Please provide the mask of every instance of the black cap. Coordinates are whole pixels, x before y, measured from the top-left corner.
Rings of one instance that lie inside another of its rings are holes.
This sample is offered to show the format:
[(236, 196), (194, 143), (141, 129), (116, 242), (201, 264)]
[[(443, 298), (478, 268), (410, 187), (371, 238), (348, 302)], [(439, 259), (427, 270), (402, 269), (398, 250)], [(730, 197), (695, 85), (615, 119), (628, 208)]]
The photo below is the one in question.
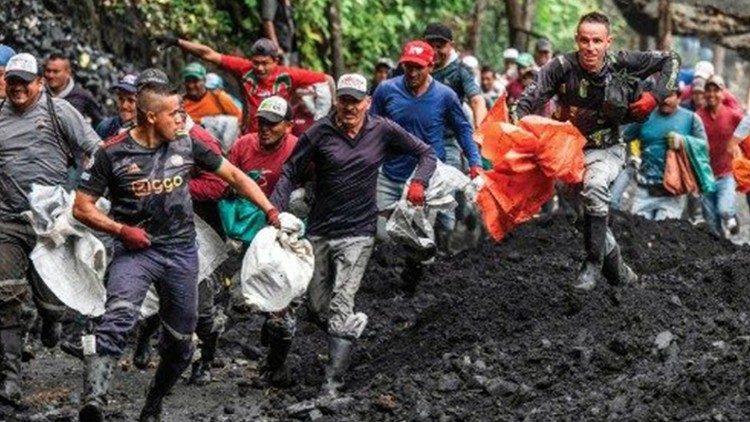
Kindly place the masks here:
[(424, 39), (429, 41), (430, 40), (441, 40), (449, 42), (453, 42), (453, 34), (451, 29), (445, 25), (438, 23), (430, 23), (426, 28), (424, 32)]
[(136, 81), (136, 85), (138, 89), (150, 84), (169, 85), (170, 83), (169, 79), (165, 72), (160, 69), (156, 68), (149, 68), (141, 72)]
[(536, 43), (535, 50), (538, 51), (553, 52), (553, 46), (551, 42), (551, 41), (546, 38), (541, 38), (536, 41)]
[(255, 42), (251, 48), (251, 56), (257, 56), (255, 55), (265, 56), (278, 57), (278, 48), (275, 43), (271, 40), (267, 38), (260, 38)]

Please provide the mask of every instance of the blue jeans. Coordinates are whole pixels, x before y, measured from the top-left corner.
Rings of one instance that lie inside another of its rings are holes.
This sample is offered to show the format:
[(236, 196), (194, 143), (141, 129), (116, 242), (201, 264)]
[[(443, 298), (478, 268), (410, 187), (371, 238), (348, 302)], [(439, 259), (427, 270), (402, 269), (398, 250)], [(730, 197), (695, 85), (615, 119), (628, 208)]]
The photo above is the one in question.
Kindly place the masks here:
[(155, 246), (142, 250), (135, 251), (127, 250), (120, 242), (116, 242), (114, 255), (109, 267), (106, 285), (107, 293), (105, 312), (101, 317), (95, 330), (97, 354), (119, 357), (123, 353), (127, 343), (127, 336), (138, 320), (141, 305), (151, 284), (155, 283), (160, 301), (159, 315), (163, 325), (160, 348), (161, 356), (167, 356), (185, 366), (189, 364), (193, 352), (192, 337), (196, 327), (198, 316), (198, 258), (196, 245)]
[(716, 191), (702, 195), (702, 204), (705, 219), (710, 229), (716, 234), (723, 234), (722, 223), (731, 218), (736, 217), (736, 183), (732, 175), (716, 178)]
[(687, 200), (686, 195), (674, 196), (651, 196), (646, 188), (639, 185), (635, 193), (634, 210), (634, 214), (645, 218), (649, 220), (659, 221), (667, 219), (681, 219)]
[(446, 157), (444, 161), (445, 163), (462, 171), (465, 172), (468, 170), (468, 166), (466, 160), (464, 160), (461, 147), (456, 137), (450, 137), (445, 140), (445, 145)]

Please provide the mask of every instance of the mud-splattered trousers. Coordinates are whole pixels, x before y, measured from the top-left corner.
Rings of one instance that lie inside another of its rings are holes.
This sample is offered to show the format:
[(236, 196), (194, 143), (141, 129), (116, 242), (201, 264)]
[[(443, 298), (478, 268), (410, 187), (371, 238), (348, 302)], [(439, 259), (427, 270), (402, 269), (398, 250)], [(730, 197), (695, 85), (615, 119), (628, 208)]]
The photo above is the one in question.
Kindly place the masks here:
[(355, 339), (360, 336), (366, 322), (354, 316), (354, 301), (374, 246), (374, 237), (369, 236), (349, 237), (333, 239), (311, 236), (310, 240), (313, 246), (315, 261), (313, 276), (308, 288), (308, 304), (309, 308), (318, 320), (327, 324), (328, 334), (340, 337)]
[(196, 244), (160, 245), (137, 251), (128, 250), (118, 241), (115, 245), (113, 258), (108, 270), (108, 277), (106, 282), (107, 296), (104, 315), (100, 318), (95, 329), (97, 354), (118, 357), (122, 355), (127, 344), (127, 336), (138, 320), (142, 303), (151, 284), (155, 284), (160, 302), (159, 316), (163, 327), (160, 345), (160, 353), (162, 360), (174, 365), (180, 372), (186, 368), (190, 362), (193, 352), (192, 337), (196, 327), (198, 315), (198, 259)]
[[(578, 210), (579, 214), (582, 212), (592, 216), (603, 217), (609, 214), (611, 199), (610, 187), (624, 167), (626, 155), (625, 144), (618, 144), (605, 148), (594, 148), (585, 150), (585, 168), (582, 185), (568, 186), (564, 191), (565, 198)], [(605, 254), (611, 252), (617, 244), (614, 236), (610, 228), (607, 228), (605, 244)]]
[(0, 328), (8, 328), (28, 325), (34, 320), (33, 311), (29, 312), (23, 305), (27, 297), (29, 285), (31, 287), (33, 300), (42, 319), (59, 320), (66, 308), (46, 286), (34, 269), (30, 261), (29, 256), (35, 245), (37, 237), (30, 223), (20, 217), (0, 220)]

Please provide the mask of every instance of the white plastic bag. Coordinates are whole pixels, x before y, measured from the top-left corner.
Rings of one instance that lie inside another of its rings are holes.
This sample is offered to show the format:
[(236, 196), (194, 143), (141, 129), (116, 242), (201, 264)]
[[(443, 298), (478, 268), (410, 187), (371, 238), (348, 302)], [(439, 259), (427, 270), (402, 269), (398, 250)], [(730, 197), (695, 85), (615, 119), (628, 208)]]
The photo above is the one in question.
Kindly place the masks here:
[(279, 311), (287, 307), (293, 300), (302, 296), (305, 292), (313, 274), (314, 260), (312, 245), (308, 240), (301, 238), (304, 234), (304, 223), (290, 213), (281, 213), (280, 218), (282, 226), (281, 230), (269, 226), (262, 229), (253, 240), (244, 257), (240, 277), (243, 297), (248, 305), (255, 309), (265, 312)]
[[(452, 211), (457, 205), (454, 195), (456, 191), (469, 191), (473, 190), (470, 179), (459, 170), (453, 167), (438, 161), (435, 170), (425, 191), (425, 207), (415, 207), (406, 200), (406, 192), (404, 192), (401, 199), (397, 202), (389, 219), (386, 224), (386, 230), (390, 238), (396, 242), (412, 249), (420, 251), (428, 251), (436, 249), (433, 225), (438, 211)], [(405, 183), (408, 187), (411, 179)]]
[[(33, 184), (29, 196), (30, 211), (25, 214), (30, 221), (38, 237), (38, 241), (30, 256), (36, 270), (42, 280), (61, 302), (84, 315), (97, 316), (103, 314), (106, 297), (106, 290), (103, 283), (107, 262), (105, 247), (91, 230), (76, 220), (72, 214), (75, 192), (66, 192), (62, 186), (45, 186)], [(109, 206), (108, 201), (101, 199), (96, 206), (103, 212), (108, 212)]]
[[(218, 234), (203, 220), (195, 214), (194, 219), (196, 231), (196, 243), (198, 247), (199, 268), (198, 281), (202, 282), (208, 278), (228, 257), (228, 247)], [(159, 299), (154, 285), (152, 283), (141, 307), (140, 314), (141, 318), (144, 319), (156, 314), (159, 309)]]

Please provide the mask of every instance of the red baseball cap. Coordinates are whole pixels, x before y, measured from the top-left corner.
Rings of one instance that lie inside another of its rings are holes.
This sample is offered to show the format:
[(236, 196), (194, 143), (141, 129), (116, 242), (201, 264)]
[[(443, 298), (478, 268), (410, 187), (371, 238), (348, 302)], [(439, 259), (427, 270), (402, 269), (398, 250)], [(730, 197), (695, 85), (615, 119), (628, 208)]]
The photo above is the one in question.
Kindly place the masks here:
[(400, 58), (399, 63), (414, 63), (421, 66), (429, 66), (433, 64), (434, 60), (434, 50), (427, 42), (420, 40), (414, 40), (416, 41), (411, 41), (405, 44)]

